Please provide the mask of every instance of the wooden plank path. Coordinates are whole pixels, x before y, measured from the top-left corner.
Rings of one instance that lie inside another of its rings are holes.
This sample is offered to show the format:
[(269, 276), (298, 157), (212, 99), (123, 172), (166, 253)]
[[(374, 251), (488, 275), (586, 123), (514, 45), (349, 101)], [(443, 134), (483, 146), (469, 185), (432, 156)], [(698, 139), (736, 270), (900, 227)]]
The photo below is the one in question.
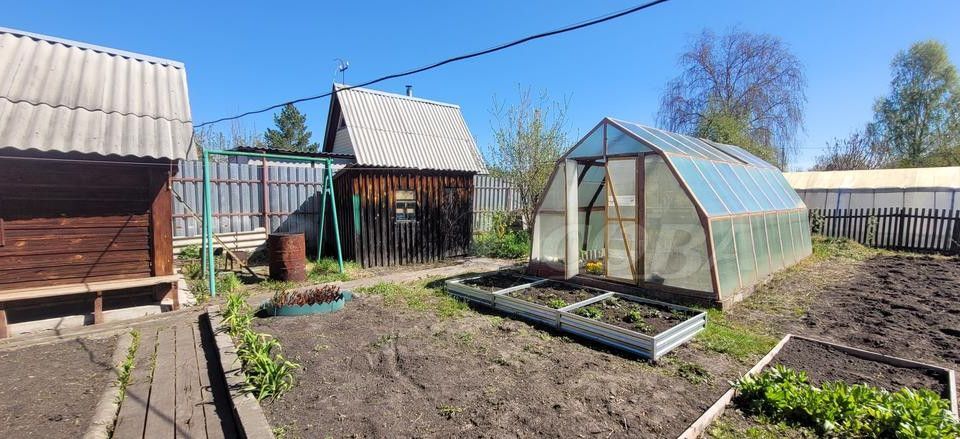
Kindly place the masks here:
[(142, 330), (140, 344), (135, 356), (131, 379), (120, 407), (113, 435), (116, 439), (143, 438), (205, 438), (216, 439), (237, 437), (232, 411), (213, 341), (213, 336), (199, 326), (196, 318), (165, 327)]

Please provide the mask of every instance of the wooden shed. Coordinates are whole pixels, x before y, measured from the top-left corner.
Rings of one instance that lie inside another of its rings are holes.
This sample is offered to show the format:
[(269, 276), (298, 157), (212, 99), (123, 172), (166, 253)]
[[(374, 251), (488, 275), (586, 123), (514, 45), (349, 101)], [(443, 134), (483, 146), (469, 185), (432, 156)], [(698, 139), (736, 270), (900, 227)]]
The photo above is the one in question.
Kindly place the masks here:
[(387, 266), (431, 262), (468, 253), (472, 236), (473, 175), (488, 172), (458, 105), (416, 98), (411, 95), (392, 94), (374, 90), (337, 85), (331, 102), (323, 148), (325, 152), (354, 155), (356, 162), (348, 164), (334, 176), (341, 240), (345, 257), (357, 261), (362, 267)]
[(133, 304), (165, 303), (164, 307), (178, 307), (172, 252), (170, 176), (175, 170), (174, 161), (186, 155), (192, 127), (184, 66), (176, 62), (16, 30), (0, 29), (0, 67), (0, 112), (0, 337), (8, 336), (8, 325), (28, 320), (79, 314), (96, 324), (104, 320), (104, 311)]

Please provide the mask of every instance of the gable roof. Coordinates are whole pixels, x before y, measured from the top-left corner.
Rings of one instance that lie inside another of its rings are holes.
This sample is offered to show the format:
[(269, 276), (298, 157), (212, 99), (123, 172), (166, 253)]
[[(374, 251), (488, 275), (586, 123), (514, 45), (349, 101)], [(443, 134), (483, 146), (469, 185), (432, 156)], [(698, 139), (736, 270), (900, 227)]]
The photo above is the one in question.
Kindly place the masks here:
[(27, 32), (0, 27), (0, 147), (29, 150), (92, 153), (108, 156), (128, 156), (175, 159), (184, 158), (192, 131), (192, 123), (184, 64), (173, 61)]
[[(340, 84), (334, 84), (334, 96), (331, 101), (323, 151), (352, 154), (356, 156), (356, 164), (369, 166), (487, 173), (486, 167), (458, 105), (456, 105), (362, 88), (353, 88)], [(342, 115), (345, 126), (339, 125)]]

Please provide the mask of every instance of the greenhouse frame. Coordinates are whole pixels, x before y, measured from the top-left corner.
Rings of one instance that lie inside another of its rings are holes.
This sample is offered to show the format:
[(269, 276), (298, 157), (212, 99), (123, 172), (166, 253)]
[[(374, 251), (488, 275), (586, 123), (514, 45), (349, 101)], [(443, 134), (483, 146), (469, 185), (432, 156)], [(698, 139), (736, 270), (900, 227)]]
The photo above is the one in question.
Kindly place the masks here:
[(768, 276), (803, 259), (812, 252), (807, 208), (777, 168), (741, 148), (606, 117), (558, 161), (535, 213), (530, 274), (557, 279), (570, 279), (590, 285), (628, 286), (661, 298), (725, 304), (740, 300)]

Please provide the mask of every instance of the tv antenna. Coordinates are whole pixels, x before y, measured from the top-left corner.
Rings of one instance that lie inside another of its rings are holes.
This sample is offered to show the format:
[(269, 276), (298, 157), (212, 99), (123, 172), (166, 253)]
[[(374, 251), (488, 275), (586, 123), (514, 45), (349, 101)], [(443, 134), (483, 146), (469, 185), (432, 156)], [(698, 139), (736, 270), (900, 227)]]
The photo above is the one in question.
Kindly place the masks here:
[(344, 60), (340, 58), (336, 58), (333, 60), (337, 62), (337, 66), (335, 76), (336, 80), (336, 74), (340, 74), (340, 83), (345, 85), (345, 72), (349, 67), (349, 62)]

